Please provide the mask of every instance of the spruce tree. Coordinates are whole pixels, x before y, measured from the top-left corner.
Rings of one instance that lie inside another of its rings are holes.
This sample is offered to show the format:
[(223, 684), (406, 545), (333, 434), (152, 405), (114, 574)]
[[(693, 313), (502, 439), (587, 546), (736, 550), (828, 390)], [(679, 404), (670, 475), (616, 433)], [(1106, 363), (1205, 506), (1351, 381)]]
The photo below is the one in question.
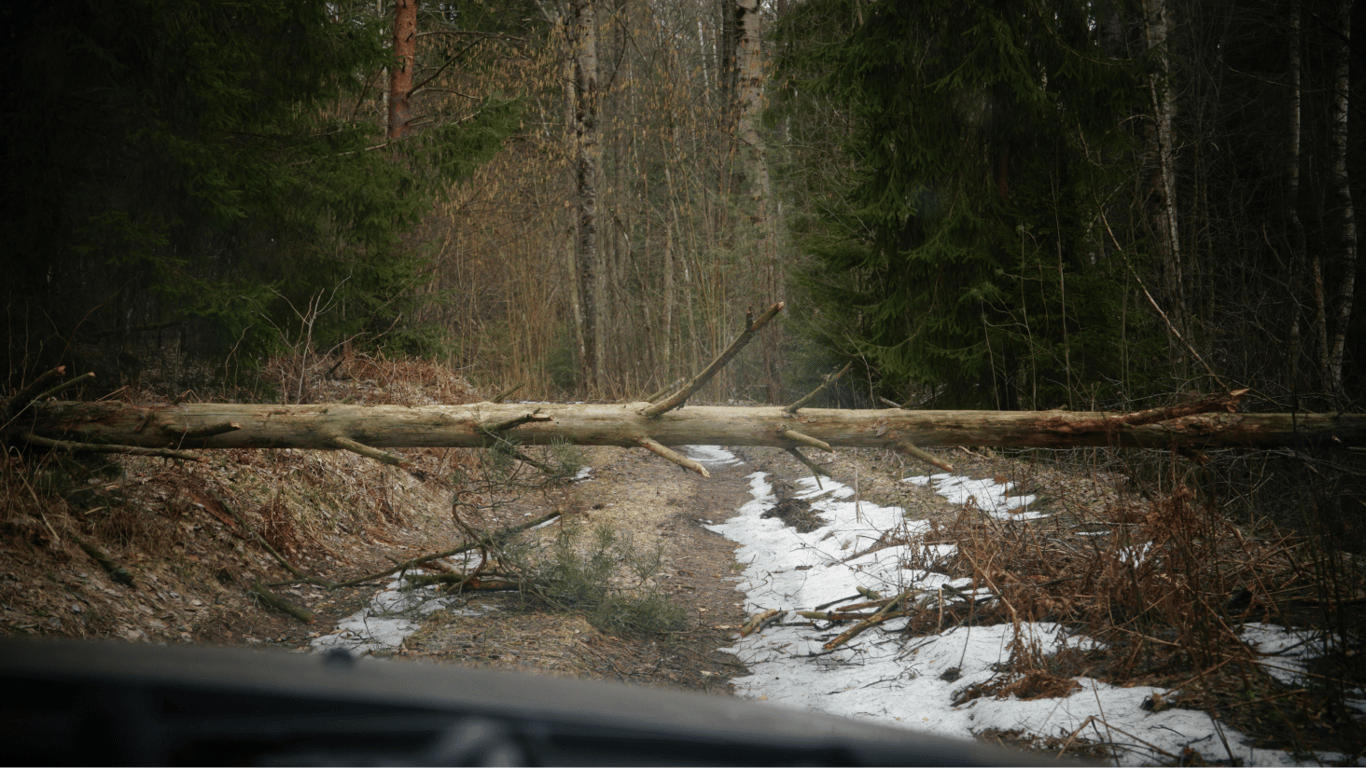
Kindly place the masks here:
[(3, 295), (10, 345), (5, 378), (11, 387), (40, 367), (62, 362), (113, 366), (112, 350), (142, 354), (157, 340), (138, 329), (176, 334), (187, 349), (221, 365), (230, 353), (241, 363), (298, 336), (313, 307), (311, 331), (319, 344), (392, 327), (403, 315), (421, 271), (422, 253), (400, 239), (447, 182), (493, 151), (516, 124), (511, 103), (494, 104), (460, 127), (430, 131), (415, 140), (384, 146), (383, 128), (368, 105), (380, 96), (373, 76), (391, 63), (385, 44), (388, 21), (367, 4), (313, 0), (133, 0), (113, 4), (78, 0), (60, 5), (25, 3), (3, 12), (6, 24), (3, 146), (8, 244)]
[[(843, 0), (816, 0), (798, 7), (784, 22), (778, 66), (789, 77), (787, 116), (799, 125), (801, 100), (832, 102), (847, 116), (848, 175), (818, 196), (820, 216), (803, 224), (803, 247), (814, 256), (802, 279), (820, 309), (818, 331), (841, 352), (866, 359), (888, 395), (903, 398), (922, 385), (947, 385), (945, 402), (1046, 407), (1063, 403), (1079, 388), (1113, 396), (1104, 383), (1117, 377), (1125, 335), (1120, 326), (1124, 266), (1100, 241), (1099, 213), (1130, 161), (1120, 123), (1140, 97), (1130, 62), (1107, 57), (1098, 39), (1095, 5), (1068, 0), (1025, 6), (1006, 0), (848, 3)], [(815, 29), (826, 39), (813, 45), (806, 36)]]

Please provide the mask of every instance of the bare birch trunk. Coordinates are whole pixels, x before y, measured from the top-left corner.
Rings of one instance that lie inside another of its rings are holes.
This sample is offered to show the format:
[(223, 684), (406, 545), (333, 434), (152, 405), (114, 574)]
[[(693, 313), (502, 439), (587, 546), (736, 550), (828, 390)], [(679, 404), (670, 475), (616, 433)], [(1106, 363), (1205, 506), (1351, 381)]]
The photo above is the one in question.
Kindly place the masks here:
[(1290, 117), (1290, 155), (1287, 168), (1288, 200), (1288, 215), (1292, 253), (1290, 271), (1291, 300), (1294, 307), (1290, 332), (1290, 386), (1297, 389), (1299, 381), (1299, 364), (1302, 350), (1300, 301), (1301, 293), (1300, 279), (1303, 260), (1307, 253), (1306, 233), (1299, 213), (1300, 195), (1300, 175), (1302, 131), (1301, 38), (1301, 10), (1298, 2), (1293, 2), (1290, 9), (1289, 72), (1291, 82), (1289, 107)]
[(1343, 393), (1342, 366), (1354, 295), (1357, 240), (1354, 211), (1347, 160), (1349, 131), (1351, 35), (1351, 23), (1354, 0), (1342, 0), (1339, 10), (1339, 30), (1342, 40), (1335, 57), (1335, 90), (1332, 133), (1332, 179), (1335, 203), (1340, 220), (1340, 244), (1332, 261), (1335, 290), (1328, 308), (1332, 323), (1331, 342), (1326, 350), (1325, 366), (1327, 377), (1326, 386), (1331, 393), (1340, 397)]
[(412, 110), (410, 100), (413, 87), (413, 77), (417, 31), (417, 0), (396, 0), (393, 27), (392, 50), (394, 61), (390, 69), (388, 107), (387, 138), (391, 140), (403, 138), (411, 134)]
[[(765, 78), (762, 49), (762, 9), (759, 0), (735, 0), (738, 13), (736, 21), (737, 115), (737, 133), (751, 211), (750, 216), (757, 232), (756, 270), (766, 302), (782, 301), (777, 262), (777, 224), (772, 207), (771, 185), (765, 143), (759, 132), (765, 101)], [(760, 342), (768, 402), (781, 402), (779, 367), (779, 335), (769, 333)]]
[[(1168, 305), (1165, 312), (1179, 335), (1188, 338), (1189, 312), (1186, 305), (1181, 243), (1177, 210), (1173, 124), (1176, 112), (1176, 95), (1169, 82), (1169, 57), (1166, 49), (1170, 28), (1170, 20), (1167, 0), (1143, 0), (1147, 49), (1158, 51), (1158, 69), (1149, 76), (1150, 97), (1153, 114), (1153, 125), (1148, 137), (1150, 161), (1153, 165), (1150, 180), (1150, 217), (1163, 273), (1162, 286)], [(1184, 349), (1174, 337), (1169, 345), (1174, 359), (1184, 359)]]

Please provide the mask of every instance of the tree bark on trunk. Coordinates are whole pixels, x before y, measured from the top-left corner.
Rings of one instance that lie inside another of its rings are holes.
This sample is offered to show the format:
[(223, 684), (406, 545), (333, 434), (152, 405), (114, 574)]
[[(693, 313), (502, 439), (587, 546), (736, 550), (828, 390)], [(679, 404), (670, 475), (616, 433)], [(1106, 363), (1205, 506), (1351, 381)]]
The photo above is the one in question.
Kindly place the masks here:
[[(1177, 333), (1189, 339), (1189, 311), (1186, 305), (1183, 260), (1178, 219), (1173, 127), (1177, 107), (1175, 90), (1171, 87), (1169, 57), (1166, 49), (1171, 25), (1167, 0), (1143, 0), (1144, 30), (1148, 50), (1157, 50), (1158, 69), (1149, 76), (1150, 99), (1153, 112), (1153, 126), (1148, 132), (1148, 151), (1151, 170), (1149, 185), (1149, 216), (1164, 279), (1159, 282), (1167, 305), (1166, 312)], [(1170, 346), (1173, 361), (1185, 358), (1184, 350), (1177, 339), (1171, 339)]]
[(1300, 168), (1302, 152), (1302, 77), (1300, 4), (1294, 1), (1289, 10), (1289, 62), (1290, 90), (1289, 110), (1290, 126), (1290, 155), (1287, 166), (1287, 213), (1291, 252), (1289, 275), (1290, 299), (1293, 307), (1289, 349), (1290, 367), (1289, 385), (1294, 391), (1299, 389), (1299, 366), (1302, 353), (1301, 308), (1303, 261), (1307, 254), (1306, 232), (1299, 212), (1300, 198)]
[(400, 139), (410, 135), (412, 115), (410, 99), (413, 88), (413, 73), (415, 66), (415, 53), (417, 33), (417, 0), (396, 0), (394, 15), (392, 49), (394, 61), (390, 68), (387, 132), (387, 139)]
[[(765, 142), (759, 132), (765, 101), (765, 77), (762, 53), (762, 9), (759, 0), (735, 0), (736, 14), (735, 66), (738, 71), (736, 98), (736, 130), (751, 220), (756, 232), (754, 267), (767, 303), (782, 300), (776, 248), (778, 227), (774, 213)], [(780, 338), (771, 332), (760, 343), (768, 402), (780, 402), (782, 398), (778, 361)]]
[(1325, 383), (1330, 393), (1336, 396), (1343, 396), (1342, 367), (1347, 333), (1352, 311), (1356, 265), (1357, 238), (1348, 164), (1349, 118), (1350, 97), (1351, 23), (1354, 0), (1342, 0), (1339, 9), (1339, 32), (1343, 40), (1335, 56), (1335, 89), (1332, 134), (1332, 177), (1334, 200), (1340, 222), (1340, 243), (1333, 260), (1334, 291), (1328, 308), (1332, 326), (1331, 340), (1326, 351), (1325, 369), (1328, 379)]
[(601, 278), (597, 213), (598, 176), (600, 161), (598, 99), (598, 70), (595, 8), (592, 0), (572, 0), (568, 28), (574, 61), (574, 159), (573, 163), (578, 215), (576, 250), (576, 275), (581, 312), (584, 358), (581, 362), (582, 376), (590, 388), (604, 383), (604, 344), (602, 323)]
[(720, 16), (717, 75), (717, 88), (720, 98), (722, 130), (734, 130), (736, 125), (739, 84), (738, 50), (739, 44), (739, 33), (737, 0), (721, 0), (718, 4)]
[(830, 446), (894, 448), (907, 442), (921, 447), (972, 446), (1058, 447), (1101, 446), (1194, 449), (1208, 448), (1345, 447), (1366, 445), (1366, 414), (1234, 414), (1231, 398), (1225, 396), (1190, 405), (1128, 414), (1055, 411), (1029, 412), (802, 409), (793, 415), (781, 407), (687, 406), (652, 418), (644, 413), (649, 403), (597, 405), (483, 403), (445, 406), (267, 405), (227, 404), (138, 405), (57, 401), (37, 403), (18, 417), (4, 437), (88, 444), (190, 449), (228, 448), (369, 449), (408, 447), (486, 447), (505, 441), (526, 446), (566, 442), (587, 445), (641, 446), (644, 439), (664, 445), (716, 444), (799, 447), (814, 439)]

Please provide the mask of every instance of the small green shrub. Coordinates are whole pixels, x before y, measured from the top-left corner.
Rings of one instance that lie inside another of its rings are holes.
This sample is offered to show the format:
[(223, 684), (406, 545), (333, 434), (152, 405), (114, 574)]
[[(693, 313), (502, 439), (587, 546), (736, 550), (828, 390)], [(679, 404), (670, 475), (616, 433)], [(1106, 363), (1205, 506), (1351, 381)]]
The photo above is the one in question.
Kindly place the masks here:
[(605, 632), (664, 632), (681, 630), (685, 624), (685, 610), (648, 582), (662, 565), (662, 550), (637, 551), (629, 536), (624, 536), (606, 525), (599, 525), (587, 534), (580, 525), (570, 525), (561, 530), (544, 554), (542, 562), (532, 568), (533, 580), (538, 586), (537, 594), (548, 603), (561, 609), (582, 613), (593, 626)]

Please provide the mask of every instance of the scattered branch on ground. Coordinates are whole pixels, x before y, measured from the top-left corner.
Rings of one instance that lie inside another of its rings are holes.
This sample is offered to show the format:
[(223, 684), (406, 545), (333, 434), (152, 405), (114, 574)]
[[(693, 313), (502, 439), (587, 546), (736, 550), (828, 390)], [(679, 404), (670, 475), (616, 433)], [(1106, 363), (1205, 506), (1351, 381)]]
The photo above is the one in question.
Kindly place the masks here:
[(258, 576), (248, 591), (265, 603), (293, 617), (306, 624), (315, 624), (315, 617), (312, 611), (297, 605), (275, 594), (263, 586)]
[(106, 571), (114, 580), (136, 590), (136, 584), (132, 573), (126, 568), (115, 561), (105, 552), (76, 534), (70, 534), (71, 539)]

